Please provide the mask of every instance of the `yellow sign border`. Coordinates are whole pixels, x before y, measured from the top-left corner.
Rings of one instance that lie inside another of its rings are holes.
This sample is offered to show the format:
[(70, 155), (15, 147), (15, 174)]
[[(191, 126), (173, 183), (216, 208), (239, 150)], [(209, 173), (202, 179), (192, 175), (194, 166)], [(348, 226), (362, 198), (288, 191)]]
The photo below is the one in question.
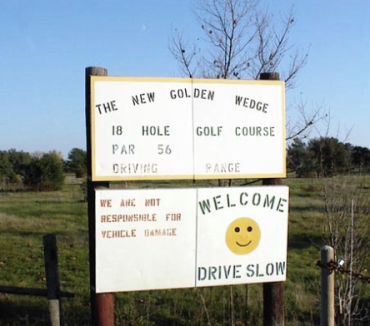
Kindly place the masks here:
[(282, 148), (285, 148), (286, 144), (285, 113), (285, 82), (278, 80), (245, 80), (223, 79), (204, 79), (184, 78), (162, 77), (133, 77), (111, 76), (90, 76), (91, 102), (90, 112), (91, 120), (91, 145), (92, 181), (117, 181), (162, 180), (203, 180), (226, 179), (266, 178), (286, 178), (286, 152), (283, 153), (283, 172), (281, 173), (266, 174), (262, 173), (255, 174), (221, 175), (216, 174), (208, 175), (174, 175), (142, 176), (97, 176), (95, 172), (96, 171), (95, 150), (95, 109), (95, 89), (94, 85), (96, 81), (111, 82), (113, 81), (120, 82), (124, 81), (129, 82), (149, 82), (168, 83), (175, 82), (199, 84), (199, 83), (218, 84), (236, 84), (259, 85), (281, 85), (282, 110), (281, 115), (282, 113)]

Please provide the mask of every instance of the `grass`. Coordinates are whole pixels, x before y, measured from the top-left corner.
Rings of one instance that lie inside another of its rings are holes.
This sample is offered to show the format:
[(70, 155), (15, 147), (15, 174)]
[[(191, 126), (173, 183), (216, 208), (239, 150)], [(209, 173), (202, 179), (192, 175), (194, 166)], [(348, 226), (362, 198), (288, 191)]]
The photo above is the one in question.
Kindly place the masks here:
[[(0, 285), (45, 288), (42, 236), (49, 233), (57, 234), (59, 267), (62, 290), (75, 293), (75, 299), (63, 299), (64, 316), (67, 324), (81, 326), (90, 324), (88, 240), (87, 205), (83, 200), (83, 195), (79, 184), (67, 184), (61, 192), (0, 192)], [(261, 284), (198, 289), (186, 289), (167, 291), (155, 291), (128, 293), (116, 293), (115, 298), (115, 311), (116, 325), (208, 325), (207, 311), (212, 325), (230, 325), (231, 312), (234, 311), (236, 326), (262, 324), (262, 313), (263, 297)], [(285, 287), (286, 326), (317, 325), (319, 321), (319, 293), (320, 271), (315, 265), (319, 257), (319, 248), (324, 245), (323, 238), (324, 233), (323, 222), (324, 207), (323, 200), (323, 181), (316, 179), (288, 179), (284, 182), (290, 187), (290, 205), (288, 251), (288, 275)], [(0, 326), (31, 325), (49, 325), (48, 307), (46, 298), (4, 294), (0, 294)], [(167, 182), (159, 182), (152, 184), (145, 182), (132, 182), (126, 185), (115, 185), (131, 188), (148, 188), (210, 186), (216, 186), (217, 182), (200, 182), (182, 181), (175, 184)], [(370, 178), (360, 178), (352, 177), (348, 179), (349, 186), (369, 191)], [(365, 291), (364, 300), (369, 298), (369, 291)]]
[[(63, 191), (41, 193), (35, 192), (20, 192), (0, 193), (0, 284), (3, 285), (38, 288), (45, 288), (45, 280), (42, 239), (43, 235), (53, 233), (57, 235), (59, 265), (61, 285), (62, 290), (75, 293), (75, 299), (64, 299), (65, 314), (67, 318), (70, 314), (75, 325), (87, 325), (89, 321), (89, 297), (88, 286), (89, 282), (88, 245), (86, 203), (80, 201), (83, 197), (78, 185), (66, 185)], [(0, 294), (0, 325), (49, 325), (47, 302), (46, 298), (37, 298), (30, 296), (24, 296)], [(82, 316), (76, 316), (77, 309)], [(44, 314), (47, 318), (42, 317)]]

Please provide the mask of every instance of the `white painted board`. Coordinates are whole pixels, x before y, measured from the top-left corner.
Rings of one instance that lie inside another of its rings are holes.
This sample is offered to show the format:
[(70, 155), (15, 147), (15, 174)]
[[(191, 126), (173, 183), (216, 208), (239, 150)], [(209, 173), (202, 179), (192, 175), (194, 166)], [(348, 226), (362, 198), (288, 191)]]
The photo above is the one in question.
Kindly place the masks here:
[[(166, 190), (96, 190), (96, 292), (112, 292), (176, 288), (191, 287), (195, 285), (194, 273), (195, 267), (195, 253), (196, 189), (186, 189), (176, 190), (170, 189)], [(130, 199), (136, 206), (121, 206), (122, 201), (129, 203)], [(107, 207), (107, 201), (111, 202), (111, 207)]]
[(92, 146), (92, 178), (96, 181), (137, 180), (251, 178), (286, 176), (285, 113), (284, 82), (280, 81), (253, 81), (198, 79), (132, 78), (94, 76), (92, 80), (92, 110), (91, 114)]
[(197, 287), (207, 286), (285, 281), (287, 269), (287, 243), (289, 191), (287, 186), (265, 186), (263, 187), (224, 188), (198, 189), (197, 239)]
[(163, 289), (282, 281), (286, 280), (287, 260), (287, 241), (289, 190), (284, 186), (246, 187), (183, 189), (96, 190), (96, 293)]
[(92, 143), (93, 180), (130, 180), (153, 179), (187, 179), (192, 178), (193, 172), (192, 116), (191, 98), (187, 97), (175, 102), (171, 98), (171, 89), (189, 87), (189, 83), (169, 82), (160, 82), (156, 80), (138, 79), (116, 79), (99, 77), (93, 84)]
[(230, 81), (209, 84), (195, 80), (194, 87), (201, 89), (211, 88), (215, 93), (213, 101), (194, 101), (194, 169), (195, 179), (208, 179), (254, 177), (258, 175), (262, 177), (272, 175), (276, 177), (281, 177), (285, 170), (285, 123), (283, 105), (284, 100), (281, 84), (249, 83), (237, 83)]

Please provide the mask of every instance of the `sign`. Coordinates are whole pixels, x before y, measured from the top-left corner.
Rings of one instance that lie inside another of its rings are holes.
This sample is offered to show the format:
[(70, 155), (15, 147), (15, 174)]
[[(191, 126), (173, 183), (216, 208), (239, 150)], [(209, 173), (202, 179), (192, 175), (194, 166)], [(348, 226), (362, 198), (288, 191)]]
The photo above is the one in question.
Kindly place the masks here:
[(288, 205), (289, 189), (285, 186), (275, 186), (269, 187), (222, 188), (202, 188), (198, 190), (197, 225), (197, 257), (196, 287), (208, 286), (285, 281), (286, 277), (286, 270), (288, 215)]
[(132, 291), (136, 290), (190, 287), (194, 286), (195, 252), (195, 232), (196, 214), (195, 189), (177, 190), (170, 189), (162, 190), (102, 190), (96, 191), (96, 279), (96, 292)]
[(192, 79), (133, 78), (92, 76), (91, 122), (92, 126), (92, 177), (94, 181), (181, 179), (204, 179), (278, 177), (286, 177), (285, 152), (284, 83), (280, 81), (263, 81)]
[(282, 281), (286, 279), (287, 234), (288, 222), (288, 187), (284, 186), (258, 187), (180, 189), (132, 190), (96, 190), (96, 293), (178, 288)]

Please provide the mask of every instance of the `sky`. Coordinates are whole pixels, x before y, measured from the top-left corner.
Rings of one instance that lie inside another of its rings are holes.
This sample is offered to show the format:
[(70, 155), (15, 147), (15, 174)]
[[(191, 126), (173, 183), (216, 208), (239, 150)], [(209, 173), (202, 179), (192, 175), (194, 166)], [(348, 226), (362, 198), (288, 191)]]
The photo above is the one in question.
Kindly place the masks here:
[[(90, 66), (105, 67), (112, 76), (163, 77), (183, 77), (178, 64), (169, 51), (169, 39), (174, 29), (180, 31), (190, 40), (202, 37), (201, 29), (194, 15), (192, 2), (188, 0), (33, 0), (0, 0), (0, 60), (1, 64), (0, 81), (0, 150), (14, 149), (31, 153), (58, 150), (66, 160), (72, 147), (86, 149), (85, 108), (85, 68)], [(276, 16), (289, 11), (294, 5), (295, 23), (290, 36), (291, 44), (309, 51), (308, 62), (300, 74), (295, 88), (286, 92), (286, 107), (288, 121), (299, 121), (300, 117), (296, 113), (297, 103), (305, 103), (306, 111), (315, 110), (321, 106), (323, 114), (328, 113), (330, 124), (321, 120), (308, 136), (329, 135), (351, 144), (370, 148), (370, 58), (370, 0), (261, 0), (261, 5)]]

